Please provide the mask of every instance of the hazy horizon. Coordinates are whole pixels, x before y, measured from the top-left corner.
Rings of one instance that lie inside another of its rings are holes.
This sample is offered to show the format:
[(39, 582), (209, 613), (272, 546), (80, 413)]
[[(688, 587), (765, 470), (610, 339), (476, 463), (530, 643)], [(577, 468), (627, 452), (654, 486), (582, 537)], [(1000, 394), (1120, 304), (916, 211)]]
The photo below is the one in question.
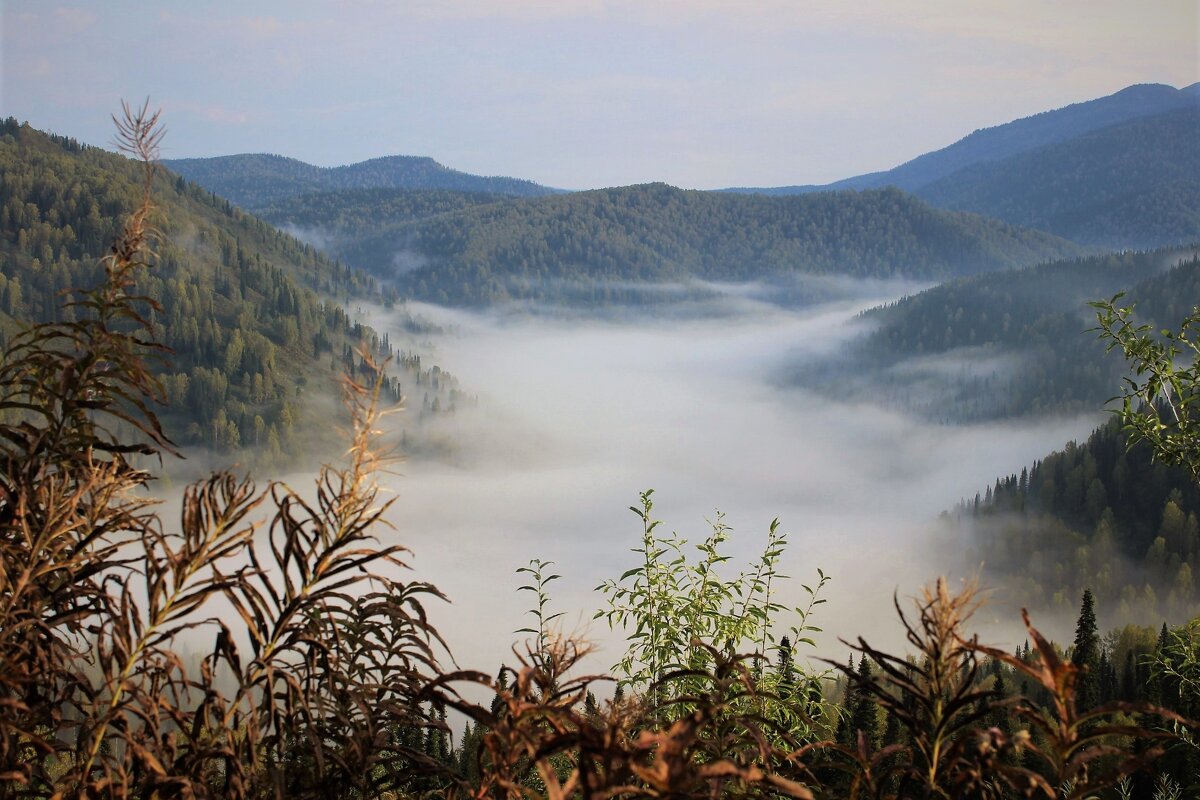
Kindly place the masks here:
[(1188, 0), (1160, 4), (1152, 14), (1128, 3), (955, 3), (933, 0), (900, 8), (883, 1), (821, 6), (772, 1), (751, 6), (677, 0), (648, 6), (615, 0), (398, 3), (266, 0), (204, 9), (86, 0), (68, 3), (7, 0), (0, 11), (0, 112), (101, 147), (112, 141), (109, 116), (122, 98), (162, 105), (168, 130), (163, 157), (201, 157), (251, 152), (277, 153), (325, 167), (390, 155), (427, 156), (466, 173), (520, 177), (567, 190), (661, 181), (688, 188), (817, 184), (892, 167), (958, 140), (971, 131), (1109, 94), (1138, 82), (1185, 86), (1200, 80), (1196, 5)]

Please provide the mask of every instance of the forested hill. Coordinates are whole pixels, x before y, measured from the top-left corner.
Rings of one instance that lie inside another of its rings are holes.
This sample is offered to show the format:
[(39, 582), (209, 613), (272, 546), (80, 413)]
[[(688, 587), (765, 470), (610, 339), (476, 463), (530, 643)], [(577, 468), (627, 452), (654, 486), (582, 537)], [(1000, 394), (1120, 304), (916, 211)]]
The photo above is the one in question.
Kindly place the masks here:
[(1200, 240), (1200, 104), (1186, 110), (1138, 119), (1086, 134), (1077, 138), (965, 169), (919, 189), (917, 195), (938, 207), (978, 212), (1014, 224), (1047, 231), (1080, 242), (1116, 248), (1164, 246)]
[(1108, 96), (1044, 112), (993, 127), (978, 130), (949, 146), (920, 156), (890, 170), (852, 177), (824, 186), (789, 186), (759, 189), (734, 189), (729, 191), (783, 194), (854, 188), (858, 189), (895, 186), (908, 191), (915, 191), (965, 168), (1006, 158), (1045, 146), (1066, 141), (1100, 129), (1135, 119), (1196, 107), (1200, 102), (1200, 83), (1180, 89), (1160, 84), (1140, 84), (1128, 87)]
[(430, 158), (410, 156), (389, 156), (332, 168), (317, 167), (295, 159), (269, 154), (242, 154), (209, 158), (169, 159), (162, 162), (169, 169), (244, 208), (252, 211), (307, 193), (353, 189), (441, 189), (482, 192), (524, 197), (551, 194), (555, 190), (521, 179), (472, 175), (446, 167)]
[(942, 421), (980, 420), (1050, 412), (1078, 412), (1099, 408), (1117, 391), (1124, 362), (1105, 355), (1103, 346), (1087, 330), (1095, 325), (1095, 315), (1086, 303), (1126, 290), (1146, 320), (1165, 327), (1183, 316), (1200, 297), (1200, 268), (1196, 246), (1144, 252), (1128, 252), (1043, 264), (1028, 269), (1004, 271), (948, 282), (867, 314), (880, 324), (864, 341), (854, 357), (853, 373), (875, 393), (880, 392), (894, 404)]
[(323, 250), (336, 252), (339, 246), (349, 246), (352, 241), (367, 236), (377, 237), (401, 225), (430, 217), (479, 205), (501, 202), (509, 198), (502, 194), (434, 189), (386, 189), (376, 188), (318, 192), (285, 199), (257, 210), (256, 215), (282, 229), (300, 232), (322, 242)]
[[(154, 268), (139, 281), (139, 288), (164, 307), (153, 319), (158, 334), (176, 353), (160, 372), (170, 401), (164, 424), (174, 441), (230, 453), (246, 447), (267, 460), (314, 445), (311, 438), (301, 441), (301, 431), (320, 431), (332, 436), (328, 410), (336, 405), (333, 382), (348, 364), (360, 365), (348, 351), (362, 340), (382, 351), (390, 346), (353, 321), (333, 298), (380, 297), (370, 277), (341, 265), (185, 180), (161, 171), (154, 186), (155, 222), (162, 232)], [(139, 196), (140, 166), (118, 155), (37, 131), (10, 119), (0, 124), (0, 338), (7, 339), (21, 324), (58, 318), (63, 289), (96, 284), (100, 275), (97, 264)], [(409, 393), (422, 377), (419, 359), (406, 353), (390, 394)], [(436, 385), (448, 393), (454, 383), (440, 371)]]
[(795, 273), (816, 273), (863, 277), (901, 277), (945, 278), (1077, 255), (1080, 247), (1047, 234), (1020, 229), (972, 214), (939, 211), (897, 190), (836, 193), (780, 198), (681, 190), (660, 183), (475, 205), (401, 225), (344, 252), (351, 262), (397, 281), (403, 290), (428, 301), (456, 304), (483, 304), (515, 297), (545, 297), (563, 293), (601, 301), (613, 287), (690, 279), (745, 281)]
[(1152, 619), (1184, 621), (1200, 612), (1200, 522), (1200, 491), (1185, 469), (1167, 467), (1151, 458), (1150, 448), (1142, 443), (1132, 448), (1116, 417), (1081, 443), (1072, 443), (1015, 474), (1003, 477), (948, 516), (968, 547), (967, 564), (983, 566), (1008, 597), (1033, 609), (1051, 607), (1069, 611), (1085, 588), (1093, 589), (1101, 612), (1120, 625)]

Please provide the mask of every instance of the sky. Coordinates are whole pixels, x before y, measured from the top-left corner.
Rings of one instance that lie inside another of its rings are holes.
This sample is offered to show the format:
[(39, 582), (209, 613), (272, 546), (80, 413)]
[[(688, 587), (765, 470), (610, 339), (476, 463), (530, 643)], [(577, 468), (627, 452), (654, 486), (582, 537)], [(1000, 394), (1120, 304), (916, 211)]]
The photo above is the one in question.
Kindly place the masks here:
[(581, 189), (661, 180), (687, 188), (818, 183), (891, 167), (990, 125), (1108, 94), (1134, 83), (1190, 84), (1200, 80), (1200, 27), (1196, 0), (1055, 0), (914, 0), (755, 0), (344, 0), (245, 0), (235, 3), (204, 0), (0, 0), (0, 114), (103, 146), (112, 140), (110, 115), (124, 99), (161, 105), (168, 130), (165, 158), (271, 151), (328, 167), (393, 154), (426, 155), (464, 172), (522, 177), (560, 188)]

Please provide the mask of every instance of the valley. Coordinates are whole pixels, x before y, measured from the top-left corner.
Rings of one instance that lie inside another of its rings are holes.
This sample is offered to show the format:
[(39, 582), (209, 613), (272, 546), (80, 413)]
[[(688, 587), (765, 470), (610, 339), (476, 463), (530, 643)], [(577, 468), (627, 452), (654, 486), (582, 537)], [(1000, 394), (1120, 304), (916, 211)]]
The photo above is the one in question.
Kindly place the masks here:
[[(772, 164), (779, 183), (716, 189), (702, 157), (680, 144), (677, 162), (710, 177), (678, 187), (649, 173), (631, 185), (538, 180), (454, 168), (452, 158), (402, 154), (368, 124), (318, 147), (299, 125), (269, 140), (252, 137), (273, 115), (183, 104), (179, 119), (231, 120), (261, 152), (164, 157), (159, 114), (124, 103), (115, 151), (8, 116), (0, 130), (0, 797), (126, 797), (561, 800), (771, 798), (1053, 797), (1166, 800), (1200, 789), (1200, 420), (1200, 363), (1200, 85), (1141, 84), (990, 126), (888, 168), (812, 185), (791, 182), (801, 157)], [(400, 105), (375, 98), (304, 111), (308, 121)], [(598, 163), (568, 135), (546, 163)], [(499, 144), (435, 143), (478, 166)], [(761, 139), (749, 127), (726, 129), (728, 155)], [(281, 30), (268, 19), (240, 22), (239, 32), (272, 39)], [(891, 135), (865, 104), (854, 124)], [(1126, 726), (1109, 732), (1075, 716), (1092, 712)]]

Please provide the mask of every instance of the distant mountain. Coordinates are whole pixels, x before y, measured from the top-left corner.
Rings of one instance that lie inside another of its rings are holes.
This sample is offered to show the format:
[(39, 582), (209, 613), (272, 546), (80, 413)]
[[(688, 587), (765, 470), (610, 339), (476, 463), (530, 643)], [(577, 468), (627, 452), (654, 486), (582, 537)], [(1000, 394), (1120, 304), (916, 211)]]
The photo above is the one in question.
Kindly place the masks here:
[(1144, 252), (1123, 252), (1043, 264), (1027, 269), (1000, 271), (947, 282), (864, 315), (878, 325), (842, 365), (847, 374), (829, 376), (839, 395), (856, 390), (940, 422), (960, 422), (1051, 413), (1077, 413), (1101, 408), (1118, 391), (1125, 362), (1105, 353), (1103, 345), (1087, 330), (1095, 325), (1095, 313), (1086, 303), (1110, 297), (1118, 291), (1128, 291), (1127, 302), (1137, 302), (1140, 319), (1162, 327), (1176, 324), (1200, 298), (1200, 246)]
[(856, 176), (821, 186), (795, 186), (731, 189), (726, 191), (772, 194), (795, 194), (829, 190), (878, 188), (891, 185), (913, 193), (964, 168), (996, 161), (1045, 146), (1067, 141), (1091, 132), (1130, 120), (1196, 107), (1200, 102), (1200, 82), (1182, 89), (1160, 84), (1141, 84), (1128, 87), (1112, 95), (1048, 111), (993, 127), (978, 130), (949, 146), (923, 155), (890, 170)]
[(1116, 248), (1146, 248), (1200, 240), (1200, 104), (1189, 109), (1132, 120), (1003, 159), (970, 166), (919, 189), (916, 194), (937, 207), (982, 213), (1014, 224), (1044, 230), (1080, 242)]
[(491, 193), (510, 196), (527, 197), (551, 194), (557, 191), (526, 180), (504, 177), (484, 177), (461, 172), (444, 166), (430, 158), (410, 156), (389, 156), (332, 168), (317, 167), (295, 159), (269, 154), (243, 154), (210, 158), (169, 159), (162, 162), (166, 167), (212, 192), (248, 210), (256, 210), (306, 193), (354, 189), (441, 189)]
[(371, 236), (378, 236), (395, 227), (440, 214), (513, 199), (503, 194), (435, 189), (409, 189), (376, 188), (315, 192), (285, 199), (260, 208), (255, 214), (281, 229), (312, 234), (312, 239), (333, 242)]
[[(151, 316), (159, 339), (173, 350), (167, 363), (155, 365), (170, 404), (163, 412), (165, 429), (177, 443), (256, 459), (263, 466), (281, 465), (286, 455), (340, 444), (328, 415), (338, 376), (346, 370), (364, 370), (352, 352), (360, 342), (383, 354), (391, 350), (387, 339), (350, 319), (340, 301), (350, 297), (388, 301), (368, 275), (347, 267), (175, 175), (160, 170), (153, 189), (154, 225), (161, 231), (152, 268), (138, 278), (137, 290), (162, 304)], [(11, 118), (0, 122), (0, 327), (0, 343), (28, 323), (61, 319), (64, 289), (94, 286), (100, 274), (98, 264), (139, 195), (140, 166), (119, 155), (36, 130)], [(429, 405), (453, 406), (455, 387), (452, 377), (435, 367), (423, 369), (417, 356), (405, 353), (394, 367), (387, 398), (421, 391)]]
[(775, 198), (681, 190), (660, 183), (472, 205), (395, 226), (379, 235), (355, 238), (339, 253), (350, 262), (396, 282), (401, 290), (428, 301), (457, 304), (481, 304), (513, 298), (575, 298), (582, 302), (605, 302), (649, 284), (692, 280), (748, 281), (798, 273), (841, 275), (851, 277), (910, 277), (943, 278), (1027, 264), (1081, 253), (1078, 246), (1047, 234), (1022, 230), (972, 214), (939, 211), (897, 190)]

